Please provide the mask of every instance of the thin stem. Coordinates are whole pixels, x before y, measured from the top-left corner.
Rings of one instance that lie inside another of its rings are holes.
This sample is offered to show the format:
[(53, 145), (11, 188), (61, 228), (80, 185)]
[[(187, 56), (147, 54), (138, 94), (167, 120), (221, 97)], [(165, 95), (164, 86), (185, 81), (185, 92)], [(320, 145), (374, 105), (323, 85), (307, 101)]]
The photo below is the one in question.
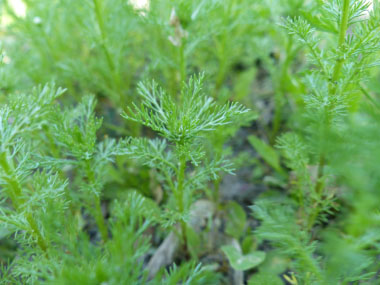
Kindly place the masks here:
[(18, 211), (22, 203), (23, 205), (22, 191), (21, 187), (19, 183), (15, 178), (13, 166), (9, 163), (7, 154), (5, 151), (0, 154), (0, 165), (4, 171), (6, 175), (5, 179), (8, 184), (8, 194), (16, 211)]
[(101, 207), (101, 201), (99, 196), (95, 195), (95, 219), (99, 229), (103, 242), (106, 242), (108, 239), (108, 232), (105, 222), (103, 214)]
[[(345, 39), (348, 27), (350, 0), (343, 0), (343, 7), (340, 26), (339, 33), (338, 44), (338, 48), (340, 49), (344, 48)], [(323, 185), (321, 179), (323, 175), (324, 167), (326, 163), (325, 155), (322, 150), (319, 160), (316, 185), (315, 186), (315, 191), (320, 197), (323, 193)], [(329, 96), (333, 96), (336, 91), (336, 83), (340, 76), (344, 61), (344, 58), (338, 58), (334, 67), (332, 78), (332, 88), (330, 88)], [(318, 208), (311, 217), (309, 221), (309, 230), (313, 226), (317, 217), (319, 211)], [(319, 205), (317, 203), (316, 207), (317, 209)], [(330, 126), (326, 126), (327, 128)]]
[[(186, 160), (183, 154), (180, 158), (178, 169), (178, 176), (176, 192), (177, 204), (180, 214), (183, 214), (185, 209), (184, 208), (184, 182), (185, 178)], [(181, 222), (181, 228), (184, 245), (187, 250), (187, 233), (186, 235), (187, 228), (186, 224), (182, 219)]]
[[(317, 178), (315, 189), (316, 194), (320, 197), (323, 195), (323, 184), (322, 182), (323, 168), (326, 162), (325, 161), (325, 157), (321, 154), (318, 169)], [(319, 206), (320, 202), (318, 200), (315, 204), (311, 214), (309, 216), (308, 220), (307, 229), (310, 231), (314, 225), (317, 218), (320, 212), (320, 210)]]
[[(14, 171), (15, 171), (13, 167), (9, 162), (7, 157), (7, 153), (4, 151), (0, 153), (0, 165), (4, 172), (6, 176), (5, 180), (7, 181), (10, 190), (8, 194), (11, 200), (13, 206), (16, 212), (20, 212), (20, 208), (25, 201), (22, 195), (22, 189), (19, 182), (16, 178)], [(36, 221), (33, 216), (29, 213), (26, 218), (30, 227), (32, 231), (32, 235), (34, 235), (37, 241), (38, 246), (46, 253), (47, 249), (47, 243), (40, 231)]]
[(118, 94), (121, 105), (124, 106), (125, 104), (125, 100), (123, 95), (121, 91), (121, 83), (119, 71), (118, 71), (115, 63), (111, 55), (111, 53), (108, 46), (107, 45), (107, 34), (104, 23), (102, 9), (101, 0), (93, 0), (95, 13), (95, 17), (100, 31), (101, 43), (101, 45), (105, 55), (107, 63), (112, 75), (112, 78), (117, 95)]
[(93, 0), (95, 12), (95, 14), (101, 37), (101, 44), (104, 50), (105, 55), (107, 60), (107, 62), (111, 70), (115, 70), (115, 65), (113, 61), (108, 48), (106, 44), (107, 36), (106, 32), (102, 15), (102, 9), (101, 5), (100, 0)]
[[(349, 6), (350, 0), (344, 0), (343, 4), (343, 8), (340, 27), (339, 34), (338, 44), (338, 48), (343, 48), (343, 46), (345, 42), (346, 35), (348, 27), (349, 13)], [(339, 58), (336, 63), (334, 67), (334, 69), (332, 79), (333, 85), (338, 80), (344, 62), (344, 58)]]
[[(93, 195), (94, 203), (94, 208), (92, 211), (97, 225), (102, 238), (102, 241), (105, 242), (108, 240), (108, 231), (106, 225), (101, 207), (101, 203), (100, 196), (94, 193)], [(88, 180), (89, 186), (91, 187), (93, 186), (90, 186), (95, 184), (95, 176), (91, 165), (90, 160), (86, 160), (86, 173)]]
[(47, 244), (41, 233), (35, 220), (30, 212), (29, 211), (26, 218), (37, 240), (37, 243), (40, 248), (45, 252), (47, 251)]

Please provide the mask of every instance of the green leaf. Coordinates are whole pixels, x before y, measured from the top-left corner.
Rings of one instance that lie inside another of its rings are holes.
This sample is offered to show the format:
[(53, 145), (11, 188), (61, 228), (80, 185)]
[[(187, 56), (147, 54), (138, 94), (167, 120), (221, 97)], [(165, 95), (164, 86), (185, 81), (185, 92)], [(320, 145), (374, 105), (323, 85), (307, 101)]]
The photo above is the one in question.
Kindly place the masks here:
[(254, 268), (255, 267), (262, 263), (265, 259), (266, 253), (262, 251), (255, 251), (250, 253), (246, 255), (242, 255), (242, 253), (232, 245), (226, 245), (228, 246), (223, 246), (221, 249), (226, 255), (232, 267), (236, 270), (242, 271)]
[(199, 255), (201, 251), (201, 238), (200, 234), (194, 231), (191, 227), (187, 227), (186, 230), (188, 244), (188, 248), (193, 259), (196, 260)]
[(275, 275), (271, 273), (265, 272), (260, 272), (258, 273), (253, 275), (248, 281), (248, 285), (268, 284), (275, 285), (280, 285), (284, 284), (279, 276)]
[(269, 145), (255, 136), (253, 135), (252, 135), (248, 137), (248, 139), (251, 144), (265, 161), (267, 163), (277, 171), (281, 173), (285, 173), (284, 172), (280, 165), (280, 161), (279, 156), (275, 149), (273, 148)]
[(245, 237), (244, 238), (241, 245), (243, 253), (248, 253), (257, 249), (257, 242), (254, 235), (253, 234)]
[(237, 238), (238, 239), (244, 232), (246, 221), (246, 214), (243, 208), (237, 203), (233, 201), (231, 201), (226, 205), (227, 218), (226, 233), (233, 237)]

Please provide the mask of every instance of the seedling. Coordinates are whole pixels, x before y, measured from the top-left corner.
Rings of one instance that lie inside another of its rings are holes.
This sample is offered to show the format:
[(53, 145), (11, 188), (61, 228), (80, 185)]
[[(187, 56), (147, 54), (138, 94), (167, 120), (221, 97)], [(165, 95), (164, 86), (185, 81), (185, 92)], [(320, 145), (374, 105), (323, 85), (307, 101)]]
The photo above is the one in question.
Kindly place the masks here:
[[(181, 230), (184, 243), (186, 246), (186, 232), (187, 214), (198, 190), (206, 187), (207, 181), (217, 179), (219, 171), (232, 172), (233, 168), (223, 157), (213, 161), (206, 160), (202, 141), (207, 133), (214, 131), (217, 127), (229, 124), (238, 116), (249, 111), (237, 103), (228, 103), (219, 107), (212, 99), (203, 93), (202, 88), (204, 76), (192, 76), (188, 83), (184, 83), (177, 102), (154, 82), (147, 84), (139, 83), (139, 94), (142, 99), (141, 105), (130, 108), (123, 114), (124, 118), (135, 121), (156, 131), (163, 139), (150, 140), (143, 138), (135, 138), (131, 140), (128, 153), (132, 156), (141, 160), (147, 165), (158, 169), (161, 174), (166, 187), (173, 195), (176, 210), (179, 214), (178, 218), (181, 224)], [(190, 168), (194, 168), (191, 174), (189, 172)]]

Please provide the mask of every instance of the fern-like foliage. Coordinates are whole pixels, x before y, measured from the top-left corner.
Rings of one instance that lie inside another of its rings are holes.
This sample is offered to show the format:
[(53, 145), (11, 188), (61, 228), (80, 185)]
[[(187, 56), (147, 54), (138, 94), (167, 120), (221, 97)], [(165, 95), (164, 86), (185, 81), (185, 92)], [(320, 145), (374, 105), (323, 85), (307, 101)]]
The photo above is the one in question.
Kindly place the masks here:
[[(129, 140), (117, 140), (107, 139), (99, 143), (95, 135), (102, 122), (94, 114), (95, 102), (93, 96), (85, 97), (82, 102), (75, 107), (62, 109), (54, 104), (55, 98), (62, 93), (61, 89), (48, 87), (37, 89), (27, 99), (24, 95), (16, 94), (10, 99), (11, 103), (1, 108), (1, 125), (3, 141), (1, 146), (0, 175), (1, 198), (0, 211), (1, 230), (3, 237), (10, 236), (18, 244), (17, 257), (1, 268), (1, 284), (101, 284), (174, 284), (181, 281), (190, 284), (205, 284), (218, 281), (218, 276), (211, 272), (202, 270), (200, 266), (193, 263), (175, 267), (166, 274), (160, 274), (149, 281), (143, 265), (143, 261), (149, 249), (149, 239), (143, 234), (152, 223), (160, 223), (170, 225), (177, 221), (176, 212), (166, 213), (171, 216), (166, 217), (153, 202), (134, 192), (129, 193), (125, 198), (111, 203), (110, 220), (104, 219), (100, 203), (101, 190), (106, 182), (109, 164), (113, 162), (116, 155), (126, 154), (126, 150), (134, 152), (155, 166), (160, 161), (170, 161), (170, 154), (165, 151), (167, 145), (142, 139), (134, 143)], [(83, 210), (93, 216), (101, 236), (102, 242), (96, 237), (91, 239), (84, 229), (81, 213)], [(25, 102), (29, 102), (28, 109), (29, 113), (24, 113), (22, 107)], [(75, 174), (66, 179), (67, 172), (76, 169)], [(56, 149), (50, 149), (50, 143), (55, 143)], [(13, 125), (17, 127), (17, 133), (12, 132)]]
[[(173, 192), (177, 211), (183, 216), (181, 220), (186, 219), (187, 214), (194, 199), (195, 190), (204, 190), (207, 181), (217, 179), (219, 172), (232, 172), (233, 168), (229, 162), (222, 158), (210, 161), (205, 157), (204, 143), (207, 133), (213, 132), (217, 127), (229, 124), (235, 119), (249, 111), (237, 103), (230, 103), (220, 106), (202, 92), (202, 88), (204, 76), (191, 77), (189, 82), (184, 84), (177, 102), (174, 97), (168, 94), (154, 82), (147, 84), (140, 83), (138, 92), (142, 100), (141, 106), (135, 105), (123, 113), (123, 117), (148, 127), (157, 132), (163, 139), (148, 140), (144, 138), (135, 138), (130, 140), (129, 145), (125, 150), (129, 155), (139, 160), (143, 163), (158, 170), (166, 188)], [(190, 168), (189, 162), (195, 167), (191, 174), (186, 170)]]
[[(0, 113), (1, 130), (0, 175), (1, 197), (1, 213), (2, 229), (9, 235), (14, 235), (24, 250), (25, 258), (38, 259), (47, 254), (51, 245), (60, 241), (60, 233), (63, 227), (68, 226), (65, 220), (54, 220), (54, 215), (61, 216), (67, 208), (67, 201), (64, 196), (67, 182), (49, 169), (45, 170), (38, 169), (39, 162), (31, 153), (37, 152), (37, 148), (42, 141), (40, 136), (36, 135), (47, 123), (46, 118), (53, 112), (55, 99), (64, 91), (53, 86), (46, 86), (42, 88), (37, 88), (30, 95), (16, 94), (9, 98), (9, 104), (2, 107)], [(33, 267), (24, 268), (16, 265), (10, 276), (17, 277), (31, 283), (37, 280), (37, 276), (27, 270), (33, 270)], [(15, 264), (23, 262), (19, 259)]]
[[(292, 37), (296, 37), (302, 45), (306, 47), (308, 56), (308, 69), (302, 74), (306, 92), (303, 98), (304, 106), (300, 107), (297, 125), (298, 132), (282, 134), (277, 140), (277, 146), (281, 151), (287, 167), (292, 171), (290, 175), (291, 201), (287, 200), (280, 204), (277, 200), (263, 199), (253, 205), (255, 216), (262, 221), (256, 232), (261, 239), (270, 241), (273, 246), (292, 259), (291, 269), (295, 271), (294, 278), (286, 277), (289, 282), (301, 282), (301, 284), (335, 284), (341, 282), (351, 282), (370, 279), (373, 275), (374, 261), (366, 251), (358, 245), (361, 241), (336, 229), (334, 225), (324, 232), (320, 226), (328, 223), (329, 219), (337, 213), (339, 199), (353, 189), (335, 189), (335, 184), (341, 178), (333, 166), (340, 160), (347, 162), (346, 157), (333, 154), (344, 152), (336, 149), (352, 148), (352, 144), (345, 141), (352, 136), (347, 134), (348, 117), (359, 108), (361, 94), (370, 70), (377, 65), (376, 56), (380, 48), (379, 25), (379, 2), (374, 0), (373, 10), (369, 12), (369, 1), (336, 1), (321, 1), (319, 18), (310, 22), (311, 17), (287, 19), (283, 25)], [(339, 266), (344, 260), (357, 270), (347, 270)], [(340, 238), (346, 249), (331, 247)], [(332, 27), (328, 35), (316, 21)], [(361, 267), (355, 261), (360, 260)]]
[[(302, 122), (303, 134), (305, 140), (304, 144), (309, 145), (307, 150), (298, 144), (291, 147), (290, 135), (280, 139), (281, 148), (288, 152), (294, 147), (300, 147), (299, 153), (303, 152), (303, 156), (313, 164), (317, 164), (317, 173), (313, 179), (313, 174), (304, 167), (302, 174), (298, 165), (290, 165), (291, 168), (297, 171), (298, 179), (305, 181), (305, 177), (309, 176), (307, 184), (303, 186), (302, 192), (312, 192), (317, 204), (322, 205), (326, 199), (321, 199), (321, 195), (330, 199), (335, 193), (324, 193), (326, 178), (325, 167), (328, 163), (330, 143), (328, 138), (342, 129), (342, 125), (350, 112), (358, 106), (359, 96), (363, 89), (363, 84), (366, 80), (369, 70), (376, 65), (375, 55), (380, 50), (380, 37), (378, 36), (380, 19), (378, 1), (374, 2), (373, 10), (369, 11), (369, 1), (345, 1), (323, 2), (321, 9), (321, 19), (325, 22), (329, 22), (336, 27), (337, 32), (327, 38), (326, 45), (322, 48), (322, 37), (317, 27), (315, 27), (304, 18), (287, 19), (284, 26), (290, 34), (295, 36), (308, 49), (309, 63), (312, 68), (304, 73), (304, 83), (307, 89), (307, 93), (304, 97), (305, 111), (298, 119)], [(285, 156), (296, 162), (295, 156), (285, 153)], [(305, 164), (305, 158), (298, 162)], [(317, 215), (324, 215), (322, 211)], [(325, 210), (330, 208), (322, 206)]]
[(179, 100), (179, 104), (153, 81), (150, 85), (140, 83), (138, 92), (142, 99), (142, 104), (140, 107), (128, 108), (128, 112), (122, 114), (127, 119), (135, 121), (152, 129), (170, 141), (176, 143), (184, 143), (195, 138), (205, 132), (213, 131), (219, 126), (231, 123), (232, 118), (248, 111), (237, 103), (228, 103), (222, 106), (217, 105), (212, 98), (205, 96), (202, 90), (204, 75), (196, 77), (191, 77), (188, 83), (184, 83)]
[(255, 217), (261, 221), (261, 225), (255, 232), (260, 239), (269, 241), (284, 254), (292, 259), (292, 266), (299, 274), (299, 279), (306, 284), (322, 284), (323, 278), (320, 266), (318, 259), (314, 257), (316, 243), (311, 241), (307, 231), (302, 230), (296, 223), (296, 214), (289, 200), (282, 201), (270, 199), (262, 199), (256, 203), (252, 208)]

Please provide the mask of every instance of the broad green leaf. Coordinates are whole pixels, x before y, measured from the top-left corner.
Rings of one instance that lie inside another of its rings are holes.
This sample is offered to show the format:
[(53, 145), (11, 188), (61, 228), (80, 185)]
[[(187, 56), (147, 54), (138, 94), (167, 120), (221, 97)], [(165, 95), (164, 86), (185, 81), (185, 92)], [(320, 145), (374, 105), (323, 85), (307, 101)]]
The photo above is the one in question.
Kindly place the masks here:
[(201, 251), (201, 238), (200, 234), (196, 232), (189, 226), (186, 230), (188, 246), (188, 248), (193, 259), (196, 260), (199, 255)]
[(257, 249), (257, 242), (254, 235), (247, 235), (243, 240), (241, 245), (243, 253), (248, 253)]
[(244, 233), (245, 226), (246, 222), (246, 214), (243, 208), (237, 203), (233, 201), (231, 201), (226, 205), (227, 218), (226, 233), (233, 237), (238, 238)]
[(280, 277), (274, 274), (267, 272), (260, 272), (251, 276), (251, 277), (248, 281), (248, 285), (258, 285), (265, 284), (276, 285), (280, 285), (284, 284)]
[(236, 270), (242, 271), (247, 270), (253, 268), (257, 266), (265, 260), (266, 253), (262, 251), (255, 251), (250, 253), (246, 255), (244, 255), (237, 249), (234, 246), (230, 245), (226, 245), (228, 246), (223, 246), (221, 249), (226, 255), (232, 267)]
[(281, 173), (285, 172), (281, 169), (280, 162), (279, 156), (275, 149), (266, 143), (255, 136), (253, 135), (252, 135), (248, 137), (248, 139), (251, 144), (265, 161), (266, 162), (272, 167), (279, 172)]

